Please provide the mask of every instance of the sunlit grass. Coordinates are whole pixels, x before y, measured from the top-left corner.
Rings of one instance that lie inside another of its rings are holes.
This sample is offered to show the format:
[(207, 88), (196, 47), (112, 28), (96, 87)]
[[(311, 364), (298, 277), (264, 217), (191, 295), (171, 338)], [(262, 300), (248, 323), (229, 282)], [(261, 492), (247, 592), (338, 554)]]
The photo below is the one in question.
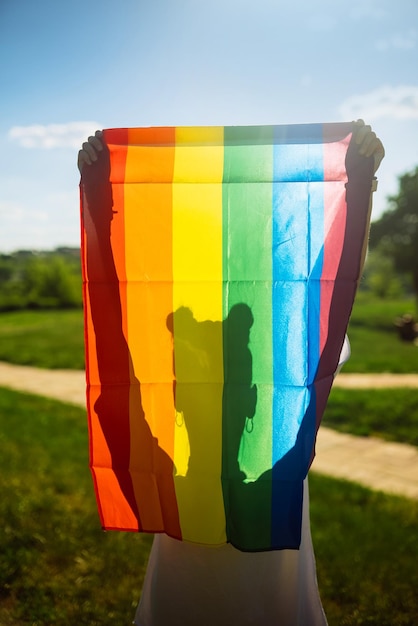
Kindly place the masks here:
[(104, 533), (100, 527), (88, 464), (87, 421), (82, 409), (46, 399), (11, 392), (2, 389), (0, 393), (0, 493), (0, 522), (1, 546), (0, 569), (0, 622), (1, 626), (31, 624), (51, 626), (125, 624), (131, 624), (140, 593), (151, 537), (128, 533)]
[(312, 473), (310, 477), (312, 531), (317, 563), (318, 577), (321, 596), (330, 626), (353, 626), (362, 625), (385, 626), (413, 626), (418, 624), (418, 569), (415, 564), (418, 551), (418, 502), (377, 493), (354, 484), (321, 476)]
[(29, 365), (52, 369), (60, 368), (69, 369), (84, 369), (84, 348), (83, 315), (81, 309), (71, 310), (23, 311), (8, 313), (0, 313), (0, 360), (25, 365)]
[(415, 303), (413, 299), (395, 300), (381, 300), (359, 293), (355, 302), (348, 330), (352, 351), (351, 357), (344, 367), (343, 372), (354, 372), (363, 373), (380, 372), (409, 373), (418, 372), (418, 347), (412, 343), (400, 340), (394, 322), (397, 317), (405, 313), (415, 314)]
[(418, 446), (418, 389), (395, 388), (391, 389), (364, 389), (360, 390), (346, 389), (334, 387), (331, 392), (323, 420), (325, 425), (342, 432), (346, 432), (360, 436), (376, 436), (388, 440), (400, 442)]

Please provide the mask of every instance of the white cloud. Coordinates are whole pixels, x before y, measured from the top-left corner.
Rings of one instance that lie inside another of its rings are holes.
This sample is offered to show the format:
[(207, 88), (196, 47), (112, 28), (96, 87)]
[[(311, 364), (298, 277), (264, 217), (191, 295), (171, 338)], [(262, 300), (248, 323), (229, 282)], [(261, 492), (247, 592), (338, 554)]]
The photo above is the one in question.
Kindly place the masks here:
[(373, 121), (379, 118), (389, 118), (401, 120), (407, 120), (418, 119), (418, 86), (410, 85), (402, 85), (397, 87), (383, 86), (373, 91), (363, 94), (354, 96), (347, 99), (340, 105), (339, 110), (342, 119), (347, 120), (362, 118), (368, 121)]
[(21, 146), (25, 148), (38, 148), (42, 149), (65, 148), (78, 148), (86, 139), (90, 135), (96, 130), (103, 127), (98, 123), (91, 121), (83, 121), (79, 122), (71, 122), (64, 124), (34, 125), (26, 126), (15, 126), (10, 129), (8, 135), (11, 140), (15, 141)]
[(417, 38), (417, 30), (411, 30), (406, 33), (400, 34), (402, 33), (393, 34), (391, 37), (378, 40), (375, 45), (376, 49), (383, 52), (393, 49), (404, 50), (410, 50), (416, 48)]

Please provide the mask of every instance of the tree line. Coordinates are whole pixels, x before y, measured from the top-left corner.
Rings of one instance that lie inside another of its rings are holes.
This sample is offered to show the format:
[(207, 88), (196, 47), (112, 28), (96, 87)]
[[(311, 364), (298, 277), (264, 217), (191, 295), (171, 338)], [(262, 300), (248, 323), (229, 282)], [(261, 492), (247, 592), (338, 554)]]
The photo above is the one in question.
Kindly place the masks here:
[(10, 254), (0, 254), (0, 311), (7, 311), (23, 309), (59, 309), (82, 308), (82, 288), (80, 250), (76, 248), (62, 248), (52, 251), (29, 251), (23, 250)]
[[(418, 166), (412, 171), (406, 173), (399, 178), (399, 189), (397, 194), (388, 198), (389, 207), (378, 220), (374, 221), (371, 226), (369, 248), (376, 258), (381, 260), (381, 264), (385, 263), (390, 273), (386, 278), (386, 284), (390, 286), (390, 278), (395, 274), (408, 277), (409, 289), (414, 294), (418, 304)], [(384, 284), (382, 284), (382, 295), (386, 295), (384, 291)]]

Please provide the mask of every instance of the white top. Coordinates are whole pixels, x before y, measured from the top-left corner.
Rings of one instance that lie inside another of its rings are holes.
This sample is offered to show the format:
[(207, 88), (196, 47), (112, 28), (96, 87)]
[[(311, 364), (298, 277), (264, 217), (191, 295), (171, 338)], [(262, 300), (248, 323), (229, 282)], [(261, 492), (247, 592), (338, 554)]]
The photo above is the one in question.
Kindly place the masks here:
[[(210, 547), (178, 541), (163, 534), (155, 536), (151, 551), (140, 603), (137, 610), (134, 623), (138, 626), (326, 626), (327, 622), (322, 606), (317, 585), (316, 568), (310, 529), (308, 479), (304, 483), (302, 530), (302, 542), (299, 550), (282, 550), (252, 553), (239, 551), (229, 544), (218, 547)], [(339, 367), (347, 360), (350, 354), (349, 342), (346, 338), (341, 353)]]
[(209, 547), (182, 542), (162, 534), (154, 537), (141, 599), (134, 622), (138, 626), (326, 626), (327, 623), (318, 592), (315, 563), (310, 531), (308, 483), (305, 479), (301, 546), (299, 550), (285, 550), (251, 553), (239, 551), (229, 544), (219, 547)]

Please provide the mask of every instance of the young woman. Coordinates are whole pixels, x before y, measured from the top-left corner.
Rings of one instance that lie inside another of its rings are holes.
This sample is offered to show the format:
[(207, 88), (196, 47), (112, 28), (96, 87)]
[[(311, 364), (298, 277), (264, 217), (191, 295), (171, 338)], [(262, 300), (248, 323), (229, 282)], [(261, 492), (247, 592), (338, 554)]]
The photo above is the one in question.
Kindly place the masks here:
[[(318, 592), (315, 562), (310, 530), (308, 485), (305, 479), (304, 486), (302, 540), (300, 550), (278, 550), (266, 552), (241, 552), (229, 544), (218, 547), (209, 547), (182, 542), (162, 534), (155, 536), (150, 556), (141, 599), (134, 622), (138, 626), (296, 626), (326, 626), (326, 620)], [(383, 145), (369, 126), (359, 119), (355, 126), (354, 139), (358, 145), (360, 153), (367, 157), (374, 156), (374, 169), (376, 173), (384, 154)], [(78, 155), (78, 166), (81, 173), (85, 167), (94, 167), (102, 150), (101, 132), (97, 131), (95, 135), (87, 139)], [(112, 261), (107, 244), (103, 241), (103, 258), (111, 267)], [(345, 362), (349, 354), (348, 342), (345, 342), (339, 363)], [(105, 316), (107, 312), (99, 311), (98, 316)]]

